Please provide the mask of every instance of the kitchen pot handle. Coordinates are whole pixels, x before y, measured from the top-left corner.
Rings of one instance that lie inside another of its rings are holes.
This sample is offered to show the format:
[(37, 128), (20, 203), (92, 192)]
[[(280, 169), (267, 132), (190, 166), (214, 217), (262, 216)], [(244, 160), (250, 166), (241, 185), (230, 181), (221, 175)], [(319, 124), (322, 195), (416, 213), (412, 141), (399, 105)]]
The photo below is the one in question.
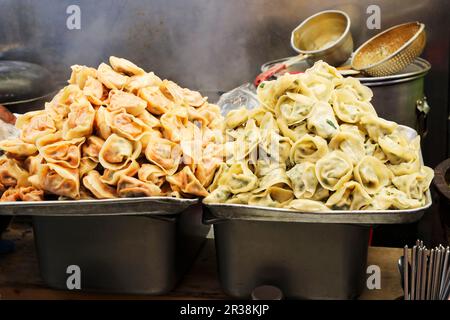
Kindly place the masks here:
[(208, 208), (205, 206), (203, 206), (203, 213), (202, 220), (203, 224), (208, 225), (215, 224), (223, 222), (224, 222), (228, 219), (217, 217), (210, 212), (209, 208)]
[(448, 184), (446, 180), (446, 174), (450, 167), (450, 159), (446, 159), (437, 166), (434, 171), (435, 173), (434, 181), (433, 181), (435, 186), (441, 194), (450, 200), (450, 189)]
[(431, 108), (430, 107), (427, 101), (427, 99), (425, 95), (423, 98), (416, 101), (416, 108), (417, 124), (417, 128), (419, 135), (423, 138), (427, 135), (428, 131), (427, 122), (428, 114)]

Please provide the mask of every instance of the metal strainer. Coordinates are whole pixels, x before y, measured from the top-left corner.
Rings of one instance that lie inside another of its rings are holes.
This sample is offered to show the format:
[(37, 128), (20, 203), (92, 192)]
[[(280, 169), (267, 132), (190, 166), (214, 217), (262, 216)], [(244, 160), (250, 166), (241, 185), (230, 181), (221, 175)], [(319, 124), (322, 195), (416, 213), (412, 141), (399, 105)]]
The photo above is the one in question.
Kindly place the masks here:
[(418, 22), (410, 22), (392, 27), (370, 39), (358, 48), (355, 52), (352, 61), (352, 69), (357, 70), (367, 75), (378, 77), (386, 76), (394, 74), (402, 70), (414, 61), (416, 57), (420, 56), (426, 44), (426, 40), (425, 25)]

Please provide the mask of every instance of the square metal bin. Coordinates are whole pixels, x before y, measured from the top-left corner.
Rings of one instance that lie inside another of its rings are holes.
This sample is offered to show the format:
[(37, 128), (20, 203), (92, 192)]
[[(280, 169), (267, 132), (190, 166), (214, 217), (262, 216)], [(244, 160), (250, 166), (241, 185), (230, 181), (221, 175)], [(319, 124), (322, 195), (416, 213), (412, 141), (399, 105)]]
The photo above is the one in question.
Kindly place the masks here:
[(238, 298), (250, 298), (253, 290), (263, 284), (278, 287), (286, 298), (301, 299), (355, 299), (362, 293), (368, 276), (366, 272), (370, 227), (382, 224), (412, 223), (420, 219), (431, 204), (431, 196), (429, 190), (426, 194), (426, 206), (409, 210), (355, 211), (340, 210), (324, 212), (297, 212), (289, 209), (230, 204), (205, 204), (203, 220), (205, 224), (213, 224), (219, 275), (223, 290), (231, 296)]
[[(41, 276), (48, 286), (59, 289), (68, 289), (67, 282), (72, 273), (68, 272), (68, 267), (74, 265), (80, 268), (81, 291), (134, 294), (165, 294), (173, 289), (194, 261), (206, 239), (210, 227), (202, 224), (202, 206), (198, 201), (190, 202), (170, 199), (166, 201), (179, 203), (156, 203), (146, 199), (117, 200), (111, 205), (110, 214), (106, 210), (108, 202), (76, 203), (70, 202), (66, 215), (61, 214), (61, 204), (52, 204), (47, 211), (31, 207), (18, 209), (12, 204), (2, 209), (26, 212), (32, 211), (33, 225)], [(82, 214), (91, 206), (90, 214)], [(80, 214), (72, 213), (79, 206)], [(118, 206), (129, 209), (122, 211)], [(24, 206), (33, 206), (24, 202)], [(136, 209), (136, 214), (131, 213)]]
[(249, 298), (253, 289), (261, 285), (273, 285), (279, 288), (286, 297), (298, 299), (354, 299), (362, 292), (365, 283), (367, 254), (370, 228), (356, 225), (336, 224), (321, 224), (296, 222), (248, 221), (230, 220), (214, 224), (214, 228), (220, 281), (225, 292), (233, 297), (244, 298)]

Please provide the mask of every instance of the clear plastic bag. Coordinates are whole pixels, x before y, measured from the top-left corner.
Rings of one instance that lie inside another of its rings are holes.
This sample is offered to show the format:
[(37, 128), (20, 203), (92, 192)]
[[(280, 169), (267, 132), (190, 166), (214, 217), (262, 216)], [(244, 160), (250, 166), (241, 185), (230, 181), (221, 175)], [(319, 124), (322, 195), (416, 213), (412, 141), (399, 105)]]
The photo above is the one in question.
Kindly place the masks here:
[(237, 109), (244, 106), (248, 109), (253, 109), (259, 106), (260, 104), (256, 95), (256, 91), (252, 83), (246, 83), (234, 89), (223, 94), (220, 98), (217, 104), (221, 109), (221, 113), (225, 116), (229, 111)]

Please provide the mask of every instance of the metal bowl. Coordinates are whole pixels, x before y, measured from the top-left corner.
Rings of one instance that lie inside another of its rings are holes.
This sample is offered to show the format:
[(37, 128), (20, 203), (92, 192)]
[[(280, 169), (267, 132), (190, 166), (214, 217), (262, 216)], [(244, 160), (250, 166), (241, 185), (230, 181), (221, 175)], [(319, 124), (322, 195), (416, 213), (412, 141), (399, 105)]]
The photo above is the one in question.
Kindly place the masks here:
[(349, 16), (344, 12), (336, 10), (328, 10), (317, 13), (305, 20), (296, 28), (291, 32), (291, 46), (297, 52), (307, 56), (306, 62), (311, 65), (318, 60), (322, 60), (332, 65), (336, 66), (340, 65), (350, 57), (353, 51), (353, 41), (350, 29), (351, 22)]

